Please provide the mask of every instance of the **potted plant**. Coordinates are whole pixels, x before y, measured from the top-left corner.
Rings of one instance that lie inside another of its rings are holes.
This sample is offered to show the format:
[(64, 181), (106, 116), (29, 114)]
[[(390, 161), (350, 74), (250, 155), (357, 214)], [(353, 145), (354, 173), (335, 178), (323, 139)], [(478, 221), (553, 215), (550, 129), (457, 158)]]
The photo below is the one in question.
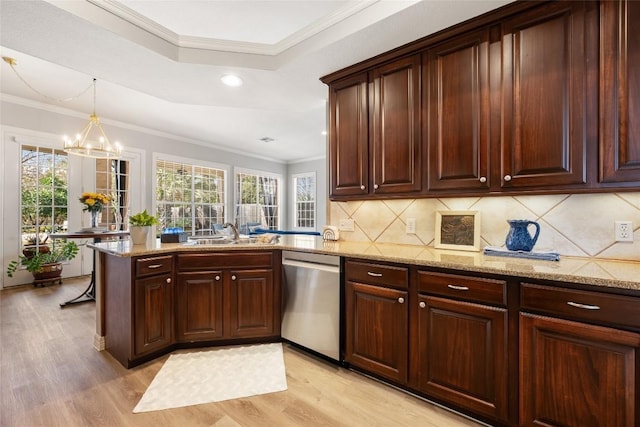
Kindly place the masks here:
[(159, 224), (158, 218), (149, 214), (145, 209), (144, 211), (130, 216), (129, 219), (131, 239), (133, 244), (146, 244), (148, 234), (151, 226)]
[(36, 252), (30, 257), (19, 255), (19, 260), (13, 260), (8, 264), (7, 271), (7, 276), (12, 277), (20, 265), (25, 267), (27, 271), (31, 272), (36, 280), (57, 278), (62, 274), (62, 262), (73, 259), (78, 253), (79, 249), (76, 243), (71, 241), (67, 241), (60, 245), (53, 245), (49, 252)]

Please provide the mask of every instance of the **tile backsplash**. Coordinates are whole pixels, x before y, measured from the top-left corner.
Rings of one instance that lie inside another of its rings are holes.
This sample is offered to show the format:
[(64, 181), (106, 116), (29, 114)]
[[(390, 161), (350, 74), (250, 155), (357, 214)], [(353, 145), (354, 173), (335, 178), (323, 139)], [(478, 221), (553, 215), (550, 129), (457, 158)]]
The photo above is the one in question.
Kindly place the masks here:
[[(596, 258), (640, 261), (640, 192), (620, 193), (531, 196), (471, 197), (462, 198), (412, 199), (340, 202), (330, 202), (329, 223), (338, 227), (340, 219), (354, 219), (354, 232), (340, 231), (341, 240), (433, 246), (435, 237), (436, 211), (468, 210), (480, 212), (480, 224), (481, 246), (503, 246), (509, 227), (506, 219), (528, 219), (538, 221), (541, 227), (540, 236), (534, 250), (554, 250), (563, 255)], [(615, 242), (614, 225), (615, 220), (632, 221), (634, 233), (634, 242)], [(416, 234), (406, 234), (407, 218), (416, 218)]]

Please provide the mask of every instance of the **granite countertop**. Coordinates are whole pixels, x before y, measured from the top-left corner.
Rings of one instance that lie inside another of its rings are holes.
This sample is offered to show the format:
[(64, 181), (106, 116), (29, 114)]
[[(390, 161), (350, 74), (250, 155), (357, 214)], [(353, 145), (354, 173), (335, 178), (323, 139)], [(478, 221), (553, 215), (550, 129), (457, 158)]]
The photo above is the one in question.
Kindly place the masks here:
[(132, 245), (129, 240), (121, 240), (89, 244), (88, 246), (102, 252), (123, 257), (142, 256), (180, 252), (268, 250), (279, 249), (320, 253), (380, 261), (387, 261), (422, 266), (444, 268), (472, 272), (497, 274), (535, 279), (550, 280), (621, 289), (640, 292), (640, 258), (636, 261), (621, 261), (601, 259), (569, 257), (561, 257), (561, 261), (546, 261), (484, 255), (480, 252), (470, 252), (436, 249), (431, 247), (423, 246), (344, 241), (323, 241), (320, 237), (291, 235), (281, 237), (280, 242), (276, 244), (198, 245), (192, 246), (176, 243), (160, 243), (159, 239), (147, 245)]

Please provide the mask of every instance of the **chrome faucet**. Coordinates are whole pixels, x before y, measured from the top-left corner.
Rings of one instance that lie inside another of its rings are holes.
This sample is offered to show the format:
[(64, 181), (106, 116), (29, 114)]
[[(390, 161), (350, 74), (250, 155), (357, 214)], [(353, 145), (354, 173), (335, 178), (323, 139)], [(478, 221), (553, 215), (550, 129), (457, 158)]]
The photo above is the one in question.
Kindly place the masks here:
[(237, 241), (240, 238), (238, 230), (236, 226), (236, 225), (233, 224), (229, 222), (227, 222), (223, 224), (223, 228), (226, 228), (231, 227), (233, 234), (233, 240)]

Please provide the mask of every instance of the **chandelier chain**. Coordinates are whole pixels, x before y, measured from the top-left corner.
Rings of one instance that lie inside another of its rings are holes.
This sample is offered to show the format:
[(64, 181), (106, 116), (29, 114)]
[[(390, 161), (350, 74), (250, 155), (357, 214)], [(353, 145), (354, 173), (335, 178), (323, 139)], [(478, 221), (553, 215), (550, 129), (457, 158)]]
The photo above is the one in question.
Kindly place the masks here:
[(8, 63), (11, 68), (19, 79), (30, 89), (35, 93), (44, 98), (50, 101), (57, 102), (68, 102), (79, 98), (85, 94), (94, 85), (94, 105), (95, 103), (95, 80), (88, 86), (76, 95), (66, 98), (57, 98), (51, 97), (43, 93), (35, 88), (24, 79), (18, 72), (14, 66), (18, 63), (12, 58), (3, 57), (3, 60)]

